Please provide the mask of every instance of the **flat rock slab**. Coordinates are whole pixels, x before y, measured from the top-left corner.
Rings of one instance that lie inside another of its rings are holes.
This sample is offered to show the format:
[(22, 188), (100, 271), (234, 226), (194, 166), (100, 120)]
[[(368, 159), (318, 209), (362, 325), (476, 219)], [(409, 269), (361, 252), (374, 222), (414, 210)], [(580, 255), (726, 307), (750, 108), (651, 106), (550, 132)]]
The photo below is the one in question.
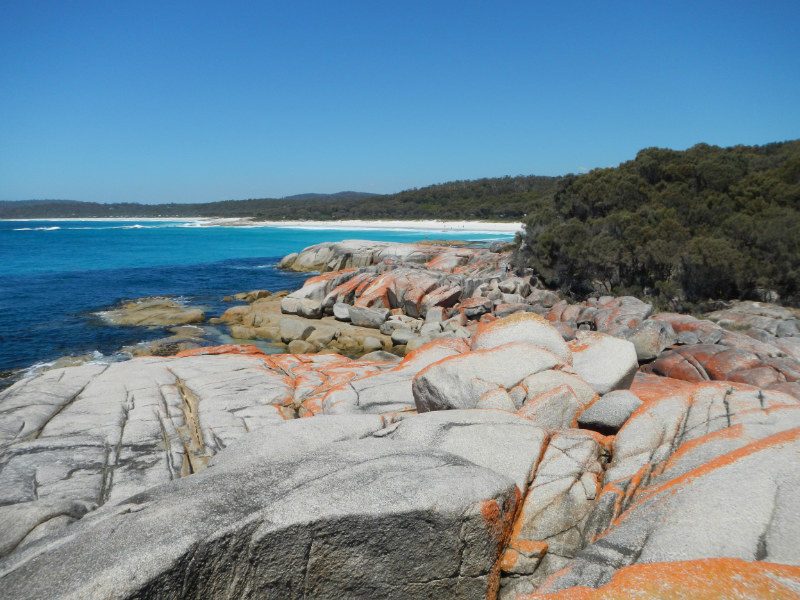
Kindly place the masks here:
[[(285, 423), (260, 436), (251, 436), (230, 449), (231, 460), (220, 459), (202, 473), (135, 495), (116, 505), (109, 505), (76, 522), (62, 538), (38, 541), (0, 563), (0, 585), (6, 600), (165, 598), (411, 598), (482, 598), (492, 594), (499, 551), (518, 502), (518, 488), (511, 479), (456, 455), (433, 448), (381, 438), (360, 439), (381, 423), (376, 416), (307, 418)], [(333, 418), (338, 434), (309, 450), (306, 444), (328, 428)]]
[(121, 307), (99, 313), (103, 319), (115, 325), (132, 326), (161, 326), (200, 323), (205, 320), (205, 313), (200, 308), (187, 307), (169, 298), (144, 298), (122, 305)]
[(531, 422), (506, 412), (497, 410), (452, 410), (426, 413), (404, 419), (389, 436), (393, 439), (447, 451), (490, 469), (513, 480), (521, 492), (525, 492), (549, 437), (544, 431)]

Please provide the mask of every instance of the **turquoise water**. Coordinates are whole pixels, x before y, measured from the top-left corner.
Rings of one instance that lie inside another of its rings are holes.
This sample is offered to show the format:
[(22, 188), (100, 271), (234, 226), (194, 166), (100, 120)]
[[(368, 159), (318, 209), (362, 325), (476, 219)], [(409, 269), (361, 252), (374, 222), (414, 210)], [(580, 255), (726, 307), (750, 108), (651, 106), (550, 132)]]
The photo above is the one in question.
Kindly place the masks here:
[(164, 329), (109, 327), (95, 314), (126, 299), (157, 295), (176, 296), (188, 303), (204, 306), (208, 317), (219, 316), (230, 304), (221, 303), (222, 296), (255, 289), (297, 289), (308, 275), (279, 271), (275, 266), (283, 256), (318, 242), (363, 239), (405, 242), (428, 238), (481, 240), (510, 239), (510, 235), (482, 232), (445, 233), (440, 231), (301, 229), (265, 227), (201, 227), (192, 222), (48, 221), (0, 221), (0, 373), (69, 355), (96, 353), (110, 357), (122, 346), (164, 336)]

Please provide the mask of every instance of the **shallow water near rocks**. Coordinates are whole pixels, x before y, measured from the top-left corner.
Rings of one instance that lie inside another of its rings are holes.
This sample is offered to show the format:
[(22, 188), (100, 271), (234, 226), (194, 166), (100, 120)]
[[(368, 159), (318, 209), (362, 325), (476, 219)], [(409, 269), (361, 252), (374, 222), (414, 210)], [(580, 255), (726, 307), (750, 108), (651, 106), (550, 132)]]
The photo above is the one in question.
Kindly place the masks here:
[(411, 230), (296, 229), (267, 227), (200, 227), (197, 222), (111, 221), (0, 221), (0, 371), (9, 383), (9, 373), (64, 356), (92, 354), (97, 360), (109, 360), (123, 346), (166, 336), (165, 328), (117, 327), (108, 324), (96, 314), (126, 300), (150, 296), (169, 296), (205, 308), (207, 318), (218, 316), (231, 304), (222, 302), (224, 296), (255, 289), (292, 290), (300, 287), (309, 274), (282, 272), (275, 267), (283, 256), (319, 242), (358, 239), (406, 242), (429, 238), (474, 240), (511, 239), (511, 235), (466, 231), (450, 232)]

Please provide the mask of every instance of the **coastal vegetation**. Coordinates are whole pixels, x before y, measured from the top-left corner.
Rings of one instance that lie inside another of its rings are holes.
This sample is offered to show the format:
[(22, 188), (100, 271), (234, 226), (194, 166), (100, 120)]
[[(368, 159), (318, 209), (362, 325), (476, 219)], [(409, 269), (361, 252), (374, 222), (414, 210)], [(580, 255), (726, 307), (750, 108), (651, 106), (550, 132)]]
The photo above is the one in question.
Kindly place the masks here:
[(800, 300), (800, 140), (757, 146), (716, 147), (701, 143), (683, 152), (651, 147), (640, 151), (635, 158), (614, 168), (597, 169), (583, 175), (564, 177), (553, 196), (529, 211), (516, 259), (518, 268), (531, 267), (545, 284), (577, 299), (598, 293), (635, 295), (664, 307), (685, 310), (706, 299), (780, 299), (783, 303), (797, 305)]
[(454, 181), (386, 195), (352, 192), (186, 204), (93, 203), (69, 201), (0, 202), (0, 218), (181, 217), (234, 217), (267, 220), (423, 219), (525, 221), (513, 262), (519, 270), (532, 269), (545, 285), (577, 300), (593, 294), (630, 294), (673, 310), (691, 310), (707, 299), (762, 298), (797, 305), (800, 301), (800, 140), (763, 145), (722, 148), (701, 143), (684, 151), (647, 147), (621, 166), (561, 177), (523, 176)]
[(225, 217), (252, 218), (259, 220), (429, 219), (520, 221), (531, 207), (549, 199), (561, 178), (540, 176), (517, 176), (451, 182), (407, 190), (395, 194), (379, 195), (360, 192), (343, 192), (335, 194), (305, 194), (278, 199), (270, 198), (184, 204), (93, 203), (62, 200), (46, 201), (42, 200), (9, 202), (0, 202), (0, 219), (28, 218), (90, 218)]

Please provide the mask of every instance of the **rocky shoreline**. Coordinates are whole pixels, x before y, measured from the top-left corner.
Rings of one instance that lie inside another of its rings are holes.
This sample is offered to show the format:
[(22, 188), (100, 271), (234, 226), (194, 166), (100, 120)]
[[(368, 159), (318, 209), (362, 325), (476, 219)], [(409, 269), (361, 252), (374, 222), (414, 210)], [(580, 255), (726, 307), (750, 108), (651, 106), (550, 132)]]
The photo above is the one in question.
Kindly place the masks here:
[(268, 355), (246, 344), (184, 350), (171, 357), (147, 356), (120, 363), (54, 369), (0, 392), (0, 588), (6, 598), (561, 598), (799, 598), (800, 594), (800, 509), (800, 331), (797, 311), (759, 303), (738, 303), (705, 319), (660, 312), (636, 298), (601, 297), (570, 305), (529, 278), (509, 274), (502, 248), (464, 248), (354, 241), (314, 246), (284, 259), (282, 268), (319, 272), (293, 293), (251, 292), (214, 324), (229, 327), (232, 337), (285, 344), (288, 353)]

